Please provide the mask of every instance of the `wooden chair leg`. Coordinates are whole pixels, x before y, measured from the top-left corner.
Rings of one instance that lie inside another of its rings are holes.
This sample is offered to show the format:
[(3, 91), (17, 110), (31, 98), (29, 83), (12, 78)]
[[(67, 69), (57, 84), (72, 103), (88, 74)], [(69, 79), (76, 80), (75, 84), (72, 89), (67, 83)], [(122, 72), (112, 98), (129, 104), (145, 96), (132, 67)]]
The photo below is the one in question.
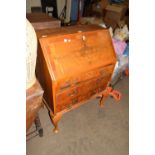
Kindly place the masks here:
[(42, 128), (39, 116), (39, 115), (38, 113), (34, 122), (36, 127), (36, 129), (38, 132), (40, 137), (44, 136), (43, 135), (43, 128)]

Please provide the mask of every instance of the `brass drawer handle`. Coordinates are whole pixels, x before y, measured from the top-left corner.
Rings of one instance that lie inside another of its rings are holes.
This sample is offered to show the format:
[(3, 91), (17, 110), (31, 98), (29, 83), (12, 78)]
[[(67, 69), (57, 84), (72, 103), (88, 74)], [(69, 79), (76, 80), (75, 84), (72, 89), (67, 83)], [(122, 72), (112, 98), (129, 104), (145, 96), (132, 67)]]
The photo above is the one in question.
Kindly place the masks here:
[(102, 80), (103, 79), (97, 79), (96, 82), (96, 84), (100, 84)]
[(73, 96), (77, 94), (78, 92), (77, 88), (76, 90), (73, 90), (73, 92), (69, 93), (68, 96)]
[(67, 88), (71, 86), (69, 83), (68, 85), (62, 86), (61, 85), (61, 89)]
[(78, 80), (74, 80), (73, 83), (74, 84), (76, 85), (80, 83)]
[(71, 104), (67, 106), (67, 109), (71, 109), (72, 108)]
[(70, 87), (71, 86), (70, 82), (69, 84), (67, 84), (63, 86), (60, 87), (60, 89), (65, 89)]
[(107, 72), (105, 70), (101, 70), (100, 72), (101, 76), (103, 76), (107, 75)]
[(78, 98), (74, 98), (73, 100), (72, 98), (72, 104), (76, 104), (78, 102)]

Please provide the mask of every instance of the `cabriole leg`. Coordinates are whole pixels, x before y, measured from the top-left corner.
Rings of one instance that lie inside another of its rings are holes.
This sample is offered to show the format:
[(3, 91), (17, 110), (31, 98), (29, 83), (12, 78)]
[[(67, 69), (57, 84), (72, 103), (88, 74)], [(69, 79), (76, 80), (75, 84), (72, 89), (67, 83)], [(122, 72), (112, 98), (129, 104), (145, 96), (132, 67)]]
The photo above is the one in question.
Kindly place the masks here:
[(100, 107), (104, 107), (104, 104), (107, 97), (103, 95), (102, 96), (100, 100), (100, 104), (99, 102)]
[(60, 120), (62, 116), (62, 114), (52, 115), (54, 114), (50, 112), (50, 115), (52, 122), (54, 126), (53, 132), (56, 133), (60, 132), (59, 131), (58, 127), (58, 123)]
[(120, 101), (122, 96), (120, 92), (116, 90), (115, 90), (111, 87), (107, 87), (103, 93), (100, 100), (100, 107), (103, 107), (104, 103), (104, 102), (107, 98), (109, 95), (113, 97), (116, 101)]

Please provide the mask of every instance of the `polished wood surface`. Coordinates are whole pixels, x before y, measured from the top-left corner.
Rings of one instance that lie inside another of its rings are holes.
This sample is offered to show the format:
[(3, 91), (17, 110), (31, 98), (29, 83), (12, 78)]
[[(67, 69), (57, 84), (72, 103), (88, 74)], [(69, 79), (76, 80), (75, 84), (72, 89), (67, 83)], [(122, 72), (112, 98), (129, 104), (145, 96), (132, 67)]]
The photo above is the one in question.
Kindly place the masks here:
[(111, 37), (109, 31), (98, 26), (92, 25), (86, 26), (75, 26), (66, 28), (62, 28), (50, 30), (45, 30), (37, 31), (37, 35), (40, 43), (38, 52), (37, 67), (36, 73), (44, 89), (45, 93), (44, 95), (45, 103), (49, 108), (52, 121), (55, 127), (54, 131), (57, 132), (58, 130), (58, 122), (64, 113), (73, 109), (85, 103), (89, 100), (95, 97), (104, 91), (111, 79), (114, 68), (116, 61), (116, 57), (112, 43)]
[(61, 36), (66, 34), (66, 35), (70, 34), (74, 34), (80, 32), (78, 33), (82, 32), (80, 31), (87, 32), (98, 30), (104, 30), (103, 28), (95, 25), (87, 26), (89, 25), (78, 25), (74, 26), (70, 26), (57, 28), (51, 29), (49, 28), (41, 30), (37, 30), (37, 34), (38, 38), (41, 38), (46, 36), (50, 37)]
[(31, 126), (37, 116), (37, 114), (39, 110), (43, 105), (42, 98), (43, 94), (43, 90), (38, 82), (36, 82), (32, 87), (26, 90), (26, 130), (28, 130)]
[(26, 17), (32, 24), (36, 31), (37, 30), (46, 29), (50, 28), (48, 29), (53, 28), (57, 28), (61, 26), (61, 21), (52, 17), (51, 17), (44, 13), (28, 13), (27, 12)]

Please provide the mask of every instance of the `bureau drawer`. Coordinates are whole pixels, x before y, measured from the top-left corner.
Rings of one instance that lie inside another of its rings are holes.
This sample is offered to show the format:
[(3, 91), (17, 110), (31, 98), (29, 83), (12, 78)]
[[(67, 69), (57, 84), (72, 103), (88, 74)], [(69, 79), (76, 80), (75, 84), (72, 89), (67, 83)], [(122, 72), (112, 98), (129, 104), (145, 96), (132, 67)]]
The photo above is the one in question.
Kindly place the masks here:
[(78, 97), (66, 98), (65, 100), (61, 100), (61, 101), (56, 103), (56, 112), (59, 112), (66, 109), (70, 109), (73, 105), (78, 103), (79, 101), (79, 97), (77, 96)]
[(61, 100), (61, 96), (57, 97), (59, 98), (59, 102), (56, 103), (56, 112), (59, 112), (63, 110), (68, 109), (68, 110), (72, 108), (74, 105), (80, 103), (78, 102), (82, 102), (88, 100), (93, 96), (102, 91), (105, 89), (105, 85), (103, 84), (97, 87), (91, 87), (91, 89), (87, 89), (87, 93), (85, 90), (85, 93), (79, 95), (72, 97), (74, 96), (66, 98), (65, 98)]
[(56, 96), (56, 102), (60, 103), (61, 102), (70, 98), (70, 99), (76, 96), (78, 96), (79, 92), (78, 93), (79, 89), (76, 87), (74, 87), (61, 93), (58, 93)]
[(56, 112), (59, 112), (66, 109), (71, 109), (72, 107), (73, 106), (78, 103), (86, 100), (90, 98), (91, 96), (91, 94), (89, 93), (85, 94), (83, 94), (79, 96), (74, 97), (65, 99), (65, 100), (60, 101), (62, 102), (57, 102), (56, 107)]
[(107, 66), (98, 68), (98, 69), (90, 71), (86, 73), (84, 73), (76, 79), (77, 84), (78, 83), (91, 80), (92, 79), (103, 77), (109, 77), (109, 75), (111, 75), (113, 71), (114, 65), (109, 65)]
[(61, 102), (61, 101), (66, 99), (67, 98), (71, 98), (77, 96), (81, 96), (79, 95), (87, 93), (89, 92), (95, 89), (96, 89), (101, 86), (107, 84), (108, 80), (109, 80), (111, 75), (109, 74), (107, 74), (107, 75), (103, 77), (103, 76), (98, 77), (87, 81), (83, 82), (80, 84), (75, 86), (69, 87), (70, 88), (57, 93), (56, 96), (56, 100), (57, 102)]
[(56, 111), (58, 112), (65, 109), (71, 108), (73, 105), (78, 103), (79, 102), (83, 102), (81, 101), (87, 100), (94, 95), (104, 90), (107, 84), (108, 80), (111, 77), (109, 76), (104, 76), (106, 77), (101, 77), (95, 78), (91, 80), (84, 82), (78, 86), (74, 87), (71, 87), (70, 89), (57, 94), (56, 95)]
[(112, 75), (113, 70), (114, 66), (115, 65), (109, 65), (107, 66), (98, 68), (98, 69), (90, 71), (86, 73), (83, 73), (82, 75), (74, 77), (71, 77), (65, 80), (66, 81), (61, 81), (59, 85), (58, 86), (58, 90), (59, 92), (69, 89), (74, 86), (77, 86), (85, 82), (90, 81), (97, 78), (97, 79), (103, 77), (101, 78), (106, 78)]
[(63, 91), (57, 93), (56, 96), (56, 102), (60, 103), (61, 102), (67, 100), (69, 98), (71, 98), (72, 100), (73, 97), (80, 96), (83, 94), (87, 94), (88, 93), (92, 90), (97, 88), (100, 80), (100, 82), (102, 81), (97, 78), (94, 78), (94, 79), (84, 82), (83, 82), (80, 84), (79, 85), (70, 87), (70, 88)]

